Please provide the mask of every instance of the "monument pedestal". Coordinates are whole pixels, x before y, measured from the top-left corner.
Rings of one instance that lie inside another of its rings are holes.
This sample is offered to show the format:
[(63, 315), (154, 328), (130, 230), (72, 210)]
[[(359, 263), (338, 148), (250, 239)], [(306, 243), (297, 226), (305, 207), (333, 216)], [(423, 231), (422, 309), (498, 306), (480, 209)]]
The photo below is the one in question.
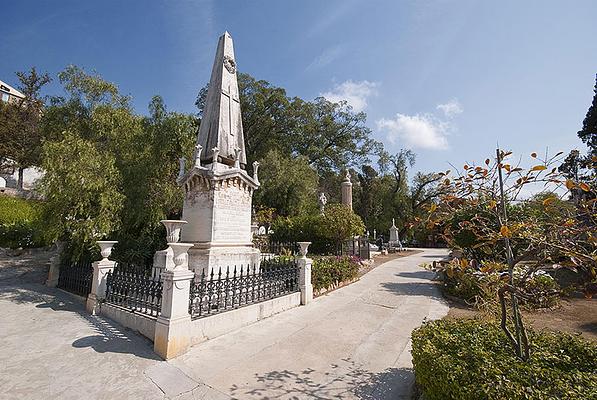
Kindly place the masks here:
[(189, 250), (189, 269), (193, 270), (198, 277), (204, 272), (206, 276), (210, 275), (213, 270), (215, 276), (221, 266), (224, 274), (228, 266), (231, 272), (236, 265), (237, 268), (250, 266), (250, 270), (254, 266), (258, 269), (260, 260), (260, 251), (256, 248), (252, 247), (252, 244), (242, 245), (216, 245), (201, 243), (195, 243), (194, 247)]
[(253, 247), (251, 227), (252, 193), (260, 185), (243, 170), (218, 163), (201, 169), (195, 168), (184, 177), (185, 197), (182, 219), (189, 222), (182, 230), (182, 242), (193, 243), (194, 247), (189, 250), (189, 269), (200, 275), (203, 271), (207, 276), (213, 270), (216, 275), (220, 266), (224, 272), (227, 267), (254, 266), (259, 267), (260, 251)]

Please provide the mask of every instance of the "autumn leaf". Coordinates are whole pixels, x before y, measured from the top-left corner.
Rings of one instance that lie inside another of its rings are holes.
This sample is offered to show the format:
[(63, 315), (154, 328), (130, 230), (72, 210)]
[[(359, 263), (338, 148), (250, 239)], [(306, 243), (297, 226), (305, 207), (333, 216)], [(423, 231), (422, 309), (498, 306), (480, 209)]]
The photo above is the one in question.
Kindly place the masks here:
[(430, 208), (429, 212), (432, 213), (435, 211), (436, 211), (437, 207), (437, 205), (436, 204), (432, 204), (430, 207)]
[(537, 154), (538, 153), (534, 152), (532, 153), (531, 154), (532, 159), (533, 158), (537, 158)]
[(590, 189), (589, 185), (583, 182), (579, 184), (579, 186), (583, 191), (588, 192), (590, 191)]
[(469, 169), (469, 166), (465, 164), (463, 167), (466, 171), (467, 170)]
[(503, 167), (506, 171), (510, 172), (511, 168), (512, 167), (508, 164), (504, 164)]
[(547, 206), (555, 201), (555, 197), (549, 197), (543, 200), (543, 205), (546, 206)]
[(488, 157), (485, 161), (485, 164), (488, 165), (490, 164), (490, 160)]
[(531, 171), (538, 171), (545, 170), (548, 168), (544, 165), (537, 165), (533, 167), (532, 167)]
[(504, 225), (500, 228), (500, 232), (503, 237), (505, 237), (510, 238), (512, 235), (510, 229), (505, 225)]
[(567, 189), (571, 190), (572, 189), (576, 186), (575, 184), (572, 180), (568, 179), (567, 179), (565, 184), (567, 188)]

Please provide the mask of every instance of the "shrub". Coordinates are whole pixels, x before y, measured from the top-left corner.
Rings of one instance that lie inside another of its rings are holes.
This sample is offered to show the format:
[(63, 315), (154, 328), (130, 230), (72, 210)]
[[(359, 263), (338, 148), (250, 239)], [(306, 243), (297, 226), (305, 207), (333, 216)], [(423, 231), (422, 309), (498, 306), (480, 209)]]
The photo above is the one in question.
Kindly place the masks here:
[(0, 247), (18, 248), (21, 247), (40, 247), (49, 244), (44, 235), (43, 212), (43, 205), (40, 201), (17, 198), (6, 196), (0, 196)]
[(322, 257), (314, 260), (312, 267), (312, 282), (314, 290), (329, 289), (343, 282), (357, 278), (360, 265), (359, 261), (353, 257)]
[(275, 220), (272, 225), (273, 232), (270, 239), (275, 242), (287, 242), (310, 241), (309, 253), (314, 254), (334, 254), (335, 249), (333, 240), (331, 240), (325, 235), (321, 215), (302, 215), (294, 217), (280, 217)]
[[(471, 305), (482, 308), (497, 302), (497, 292), (505, 283), (503, 278), (507, 272), (507, 265), (489, 261), (482, 264), (473, 264), (464, 259), (455, 259), (448, 263), (436, 264), (435, 271), (439, 273), (444, 285), (445, 292), (449, 295), (456, 297)], [(530, 266), (521, 265), (514, 270), (514, 281), (525, 296), (519, 299), (520, 303), (532, 308), (546, 308), (558, 305), (560, 289), (556, 281), (549, 275), (540, 271), (528, 273)]]
[(311, 214), (301, 215), (294, 217), (281, 217), (276, 219), (272, 225), (272, 240), (276, 242), (287, 242), (308, 241), (312, 242), (309, 248), (310, 254), (339, 254), (341, 250), (341, 245), (344, 240), (347, 240), (356, 235), (362, 234), (364, 230), (362, 219), (346, 206), (339, 204), (329, 204), (325, 210), (325, 214)]
[(597, 343), (586, 341), (570, 334), (528, 331), (531, 347), (531, 355), (529, 361), (523, 362), (512, 353), (510, 344), (497, 323), (474, 320), (440, 320), (424, 324), (412, 333), (412, 352), (416, 381), (428, 400), (478, 400), (525, 399), (532, 400), (555, 399), (597, 399), (597, 380), (594, 375), (597, 370)]

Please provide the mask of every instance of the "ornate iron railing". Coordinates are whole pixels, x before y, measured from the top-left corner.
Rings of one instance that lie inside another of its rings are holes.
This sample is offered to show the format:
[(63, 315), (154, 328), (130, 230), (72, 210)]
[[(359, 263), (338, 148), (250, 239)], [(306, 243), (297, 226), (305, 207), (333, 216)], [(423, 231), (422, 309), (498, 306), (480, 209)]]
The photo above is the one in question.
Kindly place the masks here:
[(115, 267), (113, 271), (108, 273), (106, 279), (106, 293), (105, 302), (127, 308), (133, 311), (145, 314), (151, 316), (158, 316), (161, 310), (162, 296), (162, 282), (153, 280), (147, 272), (134, 266), (124, 264), (120, 264)]
[(227, 267), (224, 272), (221, 267), (216, 274), (213, 269), (209, 275), (202, 273), (200, 277), (196, 277), (191, 284), (189, 311), (193, 319), (204, 317), (282, 296), (299, 291), (298, 281), (299, 273), (299, 268), (294, 260), (271, 260), (262, 262), (260, 270), (255, 267), (245, 266), (231, 268)]
[(59, 275), (57, 286), (59, 288), (78, 295), (86, 297), (91, 292), (91, 288), (93, 273), (92, 263), (89, 261), (83, 261), (72, 264), (60, 266)]

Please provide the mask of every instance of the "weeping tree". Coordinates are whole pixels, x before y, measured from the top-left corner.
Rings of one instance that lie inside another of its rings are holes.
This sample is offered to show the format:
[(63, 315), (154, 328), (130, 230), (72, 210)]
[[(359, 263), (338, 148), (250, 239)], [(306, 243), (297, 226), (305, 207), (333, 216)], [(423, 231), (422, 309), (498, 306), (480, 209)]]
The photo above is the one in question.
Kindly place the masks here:
[[(438, 227), (449, 246), (463, 251), (465, 255), (483, 254), (485, 258), (507, 264), (507, 271), (502, 277), (504, 282), (497, 294), (500, 306), (501, 325), (517, 356), (523, 360), (529, 359), (530, 346), (518, 304), (520, 300), (528, 300), (531, 295), (524, 290), (524, 284), (539, 271), (551, 268), (567, 268), (582, 273), (590, 281), (595, 279), (597, 268), (597, 238), (594, 233), (597, 222), (597, 214), (594, 195), (585, 197), (583, 201), (574, 206), (566, 207), (557, 206), (570, 197), (571, 190), (580, 190), (587, 194), (596, 193), (587, 182), (576, 182), (561, 175), (557, 167), (562, 153), (542, 158), (535, 153), (530, 154), (534, 165), (524, 169), (520, 160), (514, 164), (510, 161), (512, 153), (496, 150), (496, 158), (487, 158), (481, 165), (465, 164), (461, 170), (454, 173), (450, 171), (442, 172), (443, 180), (441, 189), (444, 193), (440, 201), (430, 206), (427, 221), (428, 228)], [(528, 204), (536, 211), (521, 218), (515, 212)], [(529, 196), (530, 191), (542, 191), (546, 193), (537, 208), (537, 198)]]

